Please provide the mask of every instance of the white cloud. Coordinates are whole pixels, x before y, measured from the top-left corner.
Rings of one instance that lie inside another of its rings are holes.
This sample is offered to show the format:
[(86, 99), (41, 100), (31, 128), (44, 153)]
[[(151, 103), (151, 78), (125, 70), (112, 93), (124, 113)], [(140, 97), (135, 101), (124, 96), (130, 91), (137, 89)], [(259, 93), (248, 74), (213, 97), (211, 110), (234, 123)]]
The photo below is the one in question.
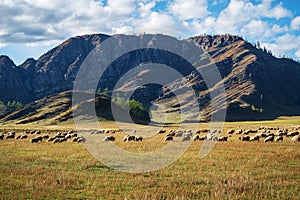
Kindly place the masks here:
[(277, 56), (283, 55), (287, 55), (288, 52), (293, 51), (299, 51), (300, 41), (300, 36), (298, 36), (287, 33), (277, 38), (276, 38), (274, 43), (270, 43), (266, 42), (261, 44), (262, 46), (266, 46), (267, 48), (272, 50), (273, 53)]
[(104, 8), (108, 11), (116, 15), (124, 15), (132, 13), (135, 9), (135, 0), (108, 0), (107, 2), (107, 6)]
[(300, 60), (300, 50), (298, 50), (295, 52), (295, 56), (298, 57), (296, 58)]
[(292, 15), (292, 13), (288, 10), (284, 8), (283, 7), (281, 2), (279, 5), (278, 5), (274, 8), (268, 11), (268, 13), (266, 15), (267, 17), (274, 18), (278, 20), (282, 18), (289, 17), (293, 16)]
[(208, 8), (206, 0), (176, 0), (172, 3), (171, 3), (169, 8), (171, 13), (176, 16), (181, 20), (186, 20), (203, 18), (207, 16), (209, 13), (207, 9)]
[(295, 30), (299, 30), (300, 28), (300, 16), (295, 17), (293, 20), (292, 20), (290, 25), (291, 29)]

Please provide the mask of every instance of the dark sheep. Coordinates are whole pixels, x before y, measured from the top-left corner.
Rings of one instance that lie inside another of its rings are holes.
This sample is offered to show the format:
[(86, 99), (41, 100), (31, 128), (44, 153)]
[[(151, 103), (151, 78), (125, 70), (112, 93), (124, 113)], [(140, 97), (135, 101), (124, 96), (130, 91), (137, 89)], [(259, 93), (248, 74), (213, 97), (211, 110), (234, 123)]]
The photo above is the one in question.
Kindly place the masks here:
[(256, 135), (252, 137), (251, 136), (249, 141), (259, 141), (259, 137), (260, 136)]
[(87, 140), (83, 137), (79, 137), (79, 138), (76, 143), (85, 143), (86, 141)]
[(35, 143), (42, 142), (43, 137), (39, 136), (39, 137), (32, 138), (30, 141), (30, 143)]
[(55, 138), (52, 142), (53, 144), (61, 142), (60, 141), (60, 139), (59, 138)]
[(65, 139), (71, 139), (73, 137), (69, 134), (68, 133), (65, 137)]
[(67, 138), (60, 138), (59, 142), (62, 143), (62, 142), (66, 142), (67, 140)]
[(113, 136), (107, 136), (101, 141), (105, 142), (108, 141), (115, 141), (115, 137)]
[(126, 135), (123, 139), (123, 142), (135, 141), (135, 136)]
[(232, 130), (229, 130), (228, 129), (227, 134), (234, 134), (235, 130), (231, 129)]
[(166, 133), (166, 130), (161, 130), (157, 131), (157, 134), (161, 134)]
[(293, 131), (295, 132), (291, 132), (286, 135), (288, 137), (292, 137), (300, 134), (299, 133), (298, 131)]
[(207, 139), (207, 136), (203, 136), (199, 137), (199, 140), (202, 141)]
[(47, 140), (48, 142), (52, 142), (56, 139), (58, 139), (56, 137), (52, 137)]
[(275, 142), (282, 141), (283, 141), (283, 136), (276, 136), (275, 138)]
[(220, 141), (224, 141), (222, 142), (228, 141), (228, 137), (226, 136), (222, 136), (217, 140)]
[(293, 143), (300, 143), (300, 135), (295, 135), (297, 136), (293, 136), (291, 140)]
[(164, 142), (168, 141), (172, 141), (173, 139), (173, 137), (171, 136), (167, 136), (169, 137), (165, 137)]
[(143, 137), (141, 136), (136, 136), (135, 139), (135, 141), (142, 141), (143, 139)]
[(20, 139), (25, 139), (29, 137), (26, 135), (21, 135)]
[(274, 140), (274, 136), (270, 136), (266, 137), (264, 141), (265, 143), (269, 142), (273, 142)]
[(48, 135), (41, 136), (45, 139), (48, 139), (49, 137), (49, 135)]
[(35, 131), (35, 134), (39, 135), (40, 133), (41, 135), (41, 131)]
[(4, 139), (4, 135), (0, 135), (0, 140), (3, 140)]
[(197, 134), (193, 136), (193, 141), (195, 141), (199, 140), (200, 136)]
[(15, 135), (14, 134), (10, 134), (6, 136), (5, 139), (14, 139), (15, 137)]
[(246, 135), (248, 136), (242, 136), (238, 138), (242, 141), (250, 141), (250, 136)]
[(19, 140), (21, 137), (21, 135), (19, 135), (14, 139)]

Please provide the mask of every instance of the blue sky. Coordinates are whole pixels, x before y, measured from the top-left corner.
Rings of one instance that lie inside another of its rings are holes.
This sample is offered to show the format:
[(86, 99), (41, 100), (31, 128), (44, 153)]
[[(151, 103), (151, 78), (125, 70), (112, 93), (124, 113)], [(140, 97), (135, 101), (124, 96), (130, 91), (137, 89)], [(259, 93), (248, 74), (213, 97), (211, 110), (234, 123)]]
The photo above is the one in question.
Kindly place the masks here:
[(300, 60), (300, 7), (295, 0), (182, 0), (82, 0), (76, 1), (72, 0), (0, 0), (0, 53), (10, 56), (16, 64), (20, 64), (31, 56), (36, 59), (44, 53), (70, 37), (78, 35), (94, 33), (104, 33), (108, 34), (121, 33), (144, 28), (155, 28), (163, 32), (167, 29), (176, 31), (188, 36), (204, 34), (222, 34), (227, 33), (241, 35), (250, 42), (258, 41), (272, 51), (276, 56), (286, 55)]

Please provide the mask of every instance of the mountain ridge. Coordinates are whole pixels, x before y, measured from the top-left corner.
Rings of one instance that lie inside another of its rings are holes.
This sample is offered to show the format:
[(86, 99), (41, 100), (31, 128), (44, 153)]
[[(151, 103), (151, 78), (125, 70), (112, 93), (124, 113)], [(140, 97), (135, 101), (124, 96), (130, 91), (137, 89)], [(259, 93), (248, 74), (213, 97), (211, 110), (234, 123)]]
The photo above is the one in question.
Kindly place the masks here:
[[(211, 62), (217, 66), (221, 74), (222, 79), (219, 84), (224, 84), (226, 90), (227, 102), (227, 121), (271, 119), (284, 115), (300, 115), (300, 86), (298, 86), (297, 81), (300, 77), (300, 64), (287, 59), (277, 58), (262, 50), (255, 47), (251, 44), (240, 37), (231, 35), (218, 35), (214, 36), (197, 36), (185, 39), (185, 41), (190, 42), (194, 41), (202, 47), (210, 56)], [(37, 60), (29, 58), (17, 67), (8, 57), (0, 56), (0, 85), (1, 95), (0, 99), (6, 101), (14, 99), (26, 103), (28, 103), (41, 98), (73, 89), (73, 85), (78, 69), (86, 57), (95, 47), (108, 38), (113, 37), (121, 42), (128, 36), (119, 37), (115, 35), (111, 36), (102, 34), (93, 34), (73, 37), (63, 42), (63, 43), (44, 54)], [(177, 80), (168, 85), (177, 89), (184, 88), (187, 84), (193, 86), (197, 92), (197, 99), (201, 106), (203, 112), (201, 121), (208, 121), (211, 115), (209, 107), (209, 94), (204, 82), (200, 77), (184, 69), (184, 63), (180, 61), (173, 64), (184, 71), (186, 79)], [(172, 92), (163, 87), (160, 89), (149, 87), (147, 101), (154, 100), (158, 103), (174, 100), (172, 96)], [(115, 81), (121, 76), (120, 71), (121, 67), (130, 69), (136, 63), (131, 60), (127, 61), (122, 58), (112, 68), (108, 74), (110, 78)], [(132, 58), (143, 60), (156, 60), (162, 52), (154, 52), (150, 55), (131, 54)], [(145, 91), (135, 95), (139, 100), (144, 101)], [(112, 83), (107, 78), (102, 85), (102, 89), (109, 86)], [(169, 103), (168, 113), (177, 104), (175, 100), (173, 103)], [(185, 94), (186, 99), (194, 98), (189, 94)], [(187, 100), (186, 107), (194, 108)], [(160, 58), (161, 63), (166, 62), (166, 59)], [(128, 85), (129, 89), (133, 90), (134, 88)], [(132, 37), (145, 37), (143, 36), (129, 36)], [(192, 119), (193, 116), (186, 117)], [(198, 66), (202, 68), (206, 66)]]

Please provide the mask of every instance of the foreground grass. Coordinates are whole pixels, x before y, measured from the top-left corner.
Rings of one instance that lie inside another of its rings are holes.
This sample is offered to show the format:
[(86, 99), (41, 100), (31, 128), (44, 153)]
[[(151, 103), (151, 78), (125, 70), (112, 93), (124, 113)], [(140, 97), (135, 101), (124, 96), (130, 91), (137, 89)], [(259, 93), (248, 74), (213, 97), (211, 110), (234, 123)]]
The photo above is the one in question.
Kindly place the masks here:
[[(223, 143), (219, 142), (208, 156), (203, 159), (198, 158), (201, 142), (194, 142), (189, 149), (179, 160), (165, 168), (151, 173), (134, 174), (119, 172), (108, 168), (92, 157), (82, 144), (63, 143), (54, 145), (49, 143), (31, 144), (27, 141), (4, 140), (0, 142), (0, 195), (1, 199), (300, 199), (300, 145), (289, 142), (277, 143), (246, 143), (238, 141)], [(161, 144), (161, 139), (156, 141)]]

